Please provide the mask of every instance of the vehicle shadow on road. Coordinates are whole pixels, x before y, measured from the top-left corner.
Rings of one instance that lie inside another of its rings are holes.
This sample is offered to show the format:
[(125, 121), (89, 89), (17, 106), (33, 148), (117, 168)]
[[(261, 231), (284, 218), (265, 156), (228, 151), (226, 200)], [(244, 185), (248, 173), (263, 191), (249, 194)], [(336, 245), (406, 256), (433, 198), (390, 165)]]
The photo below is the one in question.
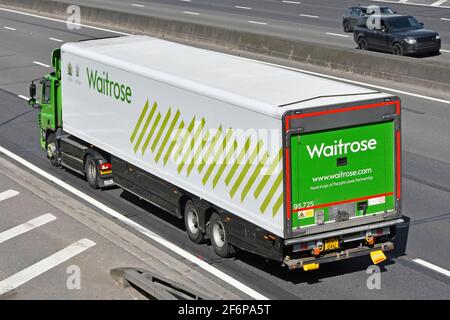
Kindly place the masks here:
[[(341, 261), (333, 262), (321, 265), (318, 270), (306, 272), (301, 269), (294, 270), (290, 270), (279, 262), (267, 259), (246, 251), (240, 250), (231, 258), (225, 259), (214, 255), (210, 242), (207, 238), (203, 245), (192, 244), (192, 246), (204, 247), (197, 252), (205, 250), (211, 250), (211, 255), (207, 254), (210, 258), (203, 257), (207, 262), (213, 265), (228, 263), (233, 260), (239, 261), (251, 267), (291, 283), (296, 284), (306, 283), (311, 285), (319, 283), (324, 279), (335, 277), (358, 272), (366, 272), (367, 268), (372, 265), (372, 263), (369, 256), (359, 257)], [(185, 227), (183, 221), (161, 209), (125, 190), (120, 193), (121, 198), (129, 202), (161, 220), (175, 227), (185, 233)], [(388, 259), (378, 265), (382, 273), (387, 271), (385, 267), (396, 263), (394, 259), (399, 256), (403, 255), (403, 253), (392, 252), (387, 254)], [(138, 213), (135, 215), (140, 215), (144, 213)], [(127, 217), (132, 218), (132, 216)]]
[[(311, 285), (319, 283), (328, 278), (339, 277), (346, 274), (350, 274), (363, 271), (366, 272), (369, 266), (373, 265), (369, 257), (357, 257), (352, 259), (328, 263), (321, 265), (317, 270), (305, 272), (303, 269), (290, 270), (286, 267), (274, 261), (267, 261), (253, 254), (245, 252), (241, 252), (235, 257), (238, 259), (251, 266), (295, 285), (305, 283)], [(378, 265), (380, 268), (380, 272), (382, 273), (387, 271), (385, 267), (396, 263), (395, 260), (390, 259), (388, 254), (388, 259)]]
[[(180, 219), (164, 210), (140, 198), (127, 190), (123, 190), (120, 195), (121, 198), (142, 209), (147, 213), (152, 215), (178, 228), (183, 231), (186, 231), (184, 224), (182, 219)], [(127, 215), (128, 218), (132, 218), (134, 216)], [(139, 215), (140, 213), (135, 214)]]

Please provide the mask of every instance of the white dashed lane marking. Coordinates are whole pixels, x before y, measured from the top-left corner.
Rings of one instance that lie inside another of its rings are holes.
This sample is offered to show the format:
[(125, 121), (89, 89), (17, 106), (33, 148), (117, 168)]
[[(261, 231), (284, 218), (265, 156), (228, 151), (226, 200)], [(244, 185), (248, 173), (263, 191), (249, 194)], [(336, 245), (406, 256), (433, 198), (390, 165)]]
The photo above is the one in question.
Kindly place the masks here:
[(335, 36), (348, 38), (349, 36), (350, 35), (346, 35), (334, 33), (326, 32), (327, 35), (330, 35)]
[(19, 193), (18, 191), (12, 190), (6, 190), (8, 191), (1, 192), (0, 195), (0, 201), (2, 201), (13, 197), (18, 195)]
[(50, 68), (50, 65), (45, 64), (37, 61), (33, 61), (34, 64), (48, 68)]
[(15, 289), (33, 279), (48, 271), (90, 248), (94, 246), (96, 243), (88, 239), (82, 239), (44, 259), (30, 266), (7, 278), (1, 281), (0, 282), (0, 297), (10, 291)]
[(45, 214), (38, 217), (28, 221), (24, 223), (9, 229), (0, 233), (0, 244), (13, 238), (21, 235), (32, 230), (48, 223), (55, 220), (57, 218), (51, 214)]

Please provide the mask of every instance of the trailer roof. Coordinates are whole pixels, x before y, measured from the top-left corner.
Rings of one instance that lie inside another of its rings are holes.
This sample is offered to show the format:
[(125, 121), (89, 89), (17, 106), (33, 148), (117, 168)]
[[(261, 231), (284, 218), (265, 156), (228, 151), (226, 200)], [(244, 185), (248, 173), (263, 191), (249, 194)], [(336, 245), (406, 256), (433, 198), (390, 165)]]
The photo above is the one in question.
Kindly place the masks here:
[(63, 52), (67, 52), (103, 63), (111, 66), (174, 85), (181, 88), (269, 115), (280, 117), (287, 110), (364, 100), (387, 96), (376, 91), (270, 65), (266, 63), (180, 44), (146, 36), (127, 36), (74, 43), (67, 43), (62, 46)]

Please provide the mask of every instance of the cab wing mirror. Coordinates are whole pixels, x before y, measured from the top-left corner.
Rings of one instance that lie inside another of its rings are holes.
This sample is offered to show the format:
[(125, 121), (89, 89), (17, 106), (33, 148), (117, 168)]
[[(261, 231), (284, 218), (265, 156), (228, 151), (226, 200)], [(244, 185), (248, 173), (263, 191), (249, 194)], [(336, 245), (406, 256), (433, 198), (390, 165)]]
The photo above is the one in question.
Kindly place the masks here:
[(34, 82), (33, 81), (30, 85), (29, 90), (29, 95), (32, 99), (33, 98), (36, 96), (36, 86)]

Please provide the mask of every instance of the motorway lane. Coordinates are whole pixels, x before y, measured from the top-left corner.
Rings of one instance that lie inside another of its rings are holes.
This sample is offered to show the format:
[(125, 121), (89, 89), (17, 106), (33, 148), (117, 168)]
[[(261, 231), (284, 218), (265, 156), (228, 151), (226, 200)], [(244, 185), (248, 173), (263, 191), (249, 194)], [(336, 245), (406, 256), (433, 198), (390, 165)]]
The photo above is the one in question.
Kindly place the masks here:
[[(303, 1), (299, 4), (282, 2), (282, 0), (193, 0), (189, 1), (173, 0), (143, 0), (137, 2), (133, 0), (122, 1), (112, 0), (78, 0), (73, 3), (85, 4), (99, 7), (104, 6), (115, 10), (175, 19), (179, 20), (259, 33), (340, 46), (351, 48), (356, 47), (351, 34), (344, 34), (342, 30), (342, 15), (346, 8), (355, 4), (355, 2), (346, 0), (342, 1), (318, 0)], [(399, 4), (387, 4), (400, 13), (415, 15), (428, 28), (436, 30), (441, 34), (443, 41), (442, 55), (434, 57), (428, 57), (429, 60), (450, 61), (450, 39), (450, 20), (450, 9), (446, 8), (415, 6), (407, 6)], [(373, 1), (358, 1), (362, 5), (372, 5), (378, 3)]]
[[(367, 257), (344, 263), (335, 263), (322, 266), (319, 271), (308, 274), (301, 272), (290, 272), (271, 262), (267, 263), (262, 259), (242, 252), (236, 259), (218, 259), (208, 245), (198, 246), (188, 241), (180, 221), (120, 190), (95, 191), (88, 189), (84, 181), (68, 171), (52, 168), (39, 148), (35, 112), (26, 107), (25, 102), (18, 98), (14, 94), (26, 94), (26, 88), (17, 84), (5, 88), (15, 93), (1, 92), (0, 127), (0, 145), (14, 152), (115, 209), (125, 214), (132, 219), (203, 259), (263, 294), (273, 298), (348, 298), (441, 298), (450, 296), (449, 279), (412, 262), (411, 258), (420, 258), (448, 269), (450, 258), (448, 254), (450, 210), (448, 183), (450, 179), (449, 155), (450, 149), (448, 122), (450, 118), (449, 106), (441, 103), (432, 103), (421, 99), (402, 96), (405, 105), (403, 126), (404, 138), (404, 212), (413, 219), (407, 256), (385, 263), (382, 279), (382, 290), (367, 290), (366, 285), (367, 276), (365, 269), (369, 262)], [(12, 15), (7, 15), (32, 24), (26, 29), (30, 32), (39, 24), (41, 41), (31, 41), (22, 33), (16, 33), (10, 38), (1, 37), (0, 50), (9, 50), (9, 54), (19, 54), (24, 61), (39, 61), (46, 63), (55, 43), (47, 41), (61, 25), (57, 23)], [(105, 36), (104, 32), (83, 29), (77, 33), (80, 38), (88, 36)], [(28, 72), (36, 74), (37, 70), (27, 67), (23, 74), (17, 75), (21, 80)], [(11, 73), (6, 80), (16, 82), (16, 73)], [(71, 32), (59, 29), (61, 38)], [(48, 68), (42, 68), (41, 75), (48, 72)], [(5, 67), (0, 56), (0, 69)], [(10, 48), (21, 48), (19, 53)]]
[[(26, 18), (16, 15), (7, 13), (0, 11), (0, 86), (12, 92), (16, 92), (17, 94), (28, 95), (27, 85), (33, 79), (42, 77), (42, 74), (51, 70), (33, 62), (38, 62), (49, 65), (50, 61), (50, 56), (53, 49), (62, 44), (50, 38), (66, 41), (65, 42), (75, 41), (97, 37), (111, 36), (110, 33), (84, 28), (81, 33), (77, 30), (70, 30), (63, 24), (57, 23), (47, 26), (42, 26), (42, 21)], [(17, 37), (20, 37), (21, 41), (16, 41)], [(7, 48), (3, 45), (8, 42)]]
[[(356, 48), (352, 34), (345, 34), (342, 30), (341, 21), (342, 13), (348, 5), (355, 5), (350, 1), (316, 1), (303, 2), (299, 5), (289, 4), (278, 1), (234, 0), (227, 1), (213, 0), (193, 0), (189, 1), (173, 0), (145, 0), (138, 2), (131, 0), (124, 1), (112, 0), (59, 0), (68, 4), (77, 4), (95, 7), (109, 8), (117, 11), (141, 14), (194, 23), (198, 23), (235, 30), (300, 40), (349, 48)], [(419, 58), (446, 62), (450, 62), (450, 42), (447, 46), (446, 39), (450, 39), (450, 21), (440, 19), (450, 18), (450, 9), (410, 6), (403, 6), (399, 11), (416, 15), (429, 27), (435, 29), (440, 32), (443, 40), (443, 49), (440, 56)], [(252, 9), (242, 9), (243, 6)], [(320, 18), (311, 18), (315, 15)]]

